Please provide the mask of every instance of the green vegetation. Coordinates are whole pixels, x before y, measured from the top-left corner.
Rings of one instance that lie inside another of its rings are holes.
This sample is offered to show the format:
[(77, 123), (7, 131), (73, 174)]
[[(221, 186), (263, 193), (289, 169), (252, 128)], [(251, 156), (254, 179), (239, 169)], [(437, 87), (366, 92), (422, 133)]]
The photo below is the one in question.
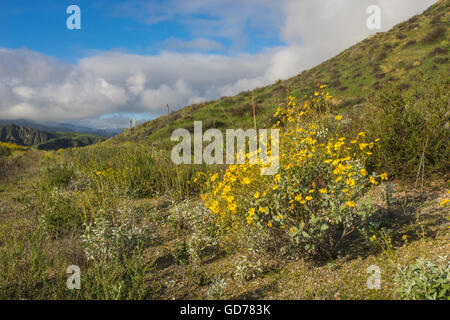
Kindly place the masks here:
[(399, 270), (399, 276), (396, 280), (401, 283), (398, 290), (400, 295), (403, 299), (418, 299), (441, 300), (450, 298), (450, 262), (447, 261), (447, 257), (442, 257), (438, 259), (437, 263), (422, 259), (418, 259), (417, 262)]
[[(188, 107), (137, 127), (103, 143), (51, 152), (0, 142), (0, 298), (8, 299), (448, 299), (448, 262), (436, 260), (449, 252), (449, 120), (448, 33), (442, 27), (449, 14), (449, 1), (443, 1), (431, 7), (424, 13), (394, 27), (391, 31), (370, 37), (326, 62), (293, 78), (235, 96)], [(255, 104), (258, 127), (280, 128), (280, 170), (275, 176), (260, 176), (260, 165), (174, 165), (170, 159), (172, 129), (181, 127), (191, 129), (195, 120), (203, 120), (203, 129), (253, 127), (253, 100)], [(68, 290), (66, 268), (75, 264), (81, 268), (81, 290)], [(368, 269), (373, 264), (381, 269), (382, 289), (372, 290), (367, 287)]]

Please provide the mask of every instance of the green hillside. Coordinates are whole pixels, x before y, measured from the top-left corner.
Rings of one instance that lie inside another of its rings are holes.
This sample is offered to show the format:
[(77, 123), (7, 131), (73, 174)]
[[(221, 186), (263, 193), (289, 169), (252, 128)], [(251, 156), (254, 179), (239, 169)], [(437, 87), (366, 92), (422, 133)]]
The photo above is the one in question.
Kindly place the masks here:
[(143, 139), (153, 142), (169, 137), (174, 128), (192, 128), (194, 120), (203, 121), (204, 127), (225, 128), (253, 127), (252, 106), (254, 101), (256, 109), (258, 127), (270, 124), (270, 118), (280, 103), (284, 102), (288, 95), (292, 95), (302, 102), (305, 95), (309, 96), (318, 82), (327, 84), (330, 94), (335, 97), (333, 101), (337, 111), (355, 106), (362, 108), (369, 104), (375, 93), (382, 87), (397, 87), (405, 93), (417, 93), (425, 90), (422, 83), (450, 73), (449, 55), (450, 45), (448, 38), (450, 2), (443, 1), (434, 5), (423, 13), (397, 25), (388, 32), (378, 33), (358, 43), (332, 58), (315, 67), (289, 79), (231, 97), (223, 97), (218, 100), (192, 105), (141, 125), (132, 132), (128, 130), (124, 135), (113, 138), (117, 141)]

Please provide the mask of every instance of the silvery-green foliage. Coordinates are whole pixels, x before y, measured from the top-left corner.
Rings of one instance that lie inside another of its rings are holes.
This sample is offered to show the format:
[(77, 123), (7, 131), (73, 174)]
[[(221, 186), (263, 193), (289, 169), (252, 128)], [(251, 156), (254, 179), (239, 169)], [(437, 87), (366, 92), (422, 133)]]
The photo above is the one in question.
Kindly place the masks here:
[(215, 300), (224, 298), (225, 293), (224, 292), (224, 291), (227, 286), (225, 279), (224, 279), (219, 276), (220, 277), (213, 278), (211, 283), (207, 291), (206, 290), (205, 298), (209, 300)]
[(198, 265), (201, 263), (201, 258), (204, 252), (207, 248), (211, 248), (217, 246), (218, 242), (216, 238), (206, 235), (199, 233), (193, 233), (187, 244), (187, 251), (190, 257), (193, 264)]
[(242, 256), (240, 260), (235, 264), (234, 277), (235, 279), (244, 280), (248, 280), (257, 276), (263, 272), (263, 266), (260, 260), (257, 260), (251, 259), (246, 256)]
[(450, 300), (450, 260), (449, 262), (446, 255), (433, 262), (426, 259), (418, 259), (415, 264), (412, 264), (403, 268), (398, 267), (398, 276), (396, 277), (396, 281), (399, 285), (397, 291), (400, 295), (402, 299), (413, 300)]
[(86, 256), (88, 260), (92, 260), (99, 261), (112, 259), (130, 253), (135, 249), (149, 241), (151, 237), (148, 230), (145, 228), (134, 226), (127, 221), (114, 222), (110, 219), (106, 218), (100, 218), (93, 223), (87, 226), (84, 233), (81, 238)]
[(169, 219), (172, 223), (180, 225), (193, 231), (193, 232), (187, 243), (187, 251), (192, 263), (196, 265), (201, 264), (201, 258), (207, 248), (213, 248), (217, 246), (218, 242), (213, 229), (214, 227), (210, 220), (211, 216), (208, 209), (202, 204), (196, 204), (189, 201), (185, 201), (172, 207)]

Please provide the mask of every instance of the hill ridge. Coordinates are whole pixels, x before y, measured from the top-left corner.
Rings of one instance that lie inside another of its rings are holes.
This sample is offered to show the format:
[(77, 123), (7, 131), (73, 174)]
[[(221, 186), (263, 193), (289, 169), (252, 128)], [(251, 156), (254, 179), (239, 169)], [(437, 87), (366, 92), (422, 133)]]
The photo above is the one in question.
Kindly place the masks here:
[(399, 87), (403, 91), (420, 90), (423, 77), (433, 78), (450, 73), (449, 58), (450, 44), (446, 37), (448, 26), (448, 16), (450, 12), (450, 2), (447, 0), (436, 3), (422, 13), (396, 25), (386, 32), (378, 32), (351, 46), (335, 56), (314, 67), (285, 80), (278, 80), (273, 84), (240, 93), (234, 96), (186, 106), (169, 114), (144, 123), (111, 139), (115, 142), (145, 140), (156, 143), (170, 136), (173, 129), (181, 127), (189, 129), (195, 120), (203, 121), (204, 127), (224, 128), (231, 125), (238, 127), (252, 126), (252, 95), (256, 104), (257, 122), (265, 124), (269, 122), (275, 108), (290, 94), (300, 100), (311, 91), (318, 82), (327, 84), (331, 94), (336, 97), (333, 101), (337, 110), (366, 103), (375, 91), (387, 85)]

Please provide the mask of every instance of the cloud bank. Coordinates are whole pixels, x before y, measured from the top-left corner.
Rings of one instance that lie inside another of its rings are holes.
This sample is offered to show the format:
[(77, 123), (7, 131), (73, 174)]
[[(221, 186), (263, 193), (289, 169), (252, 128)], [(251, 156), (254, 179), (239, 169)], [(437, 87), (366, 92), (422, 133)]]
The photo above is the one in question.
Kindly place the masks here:
[[(188, 1), (171, 0), (160, 4), (145, 5), (141, 2), (134, 1), (122, 6), (120, 12), (127, 16), (149, 24), (177, 19), (188, 28), (195, 39), (188, 41), (172, 38), (167, 39), (164, 44), (165, 50), (156, 55), (138, 55), (114, 52), (103, 52), (79, 60), (76, 65), (62, 63), (51, 57), (25, 49), (12, 49), (0, 48), (0, 118), (5, 119), (23, 118), (40, 121), (63, 121), (89, 119), (89, 124), (96, 124), (95, 120), (106, 114), (135, 113), (148, 113), (154, 116), (164, 113), (166, 103), (175, 109), (194, 103), (234, 94), (272, 83), (276, 80), (288, 78), (329, 58), (374, 32), (366, 28), (366, 8), (372, 4), (380, 5), (382, 12), (382, 31), (386, 31), (396, 24), (424, 10), (435, 2), (430, 0), (326, 0), (314, 1), (306, 0), (264, 1), (206, 1), (200, 0)], [(227, 37), (236, 45), (244, 42), (250, 34), (246, 30), (258, 31), (262, 34), (275, 32), (285, 44), (277, 47), (266, 48), (256, 53), (211, 54), (202, 51), (224, 50), (223, 46), (211, 37)], [(170, 51), (180, 48), (194, 51), (182, 53)], [(120, 126), (119, 121), (111, 121), (110, 126)], [(104, 120), (97, 123), (107, 126)], [(144, 12), (153, 12), (146, 16)]]

